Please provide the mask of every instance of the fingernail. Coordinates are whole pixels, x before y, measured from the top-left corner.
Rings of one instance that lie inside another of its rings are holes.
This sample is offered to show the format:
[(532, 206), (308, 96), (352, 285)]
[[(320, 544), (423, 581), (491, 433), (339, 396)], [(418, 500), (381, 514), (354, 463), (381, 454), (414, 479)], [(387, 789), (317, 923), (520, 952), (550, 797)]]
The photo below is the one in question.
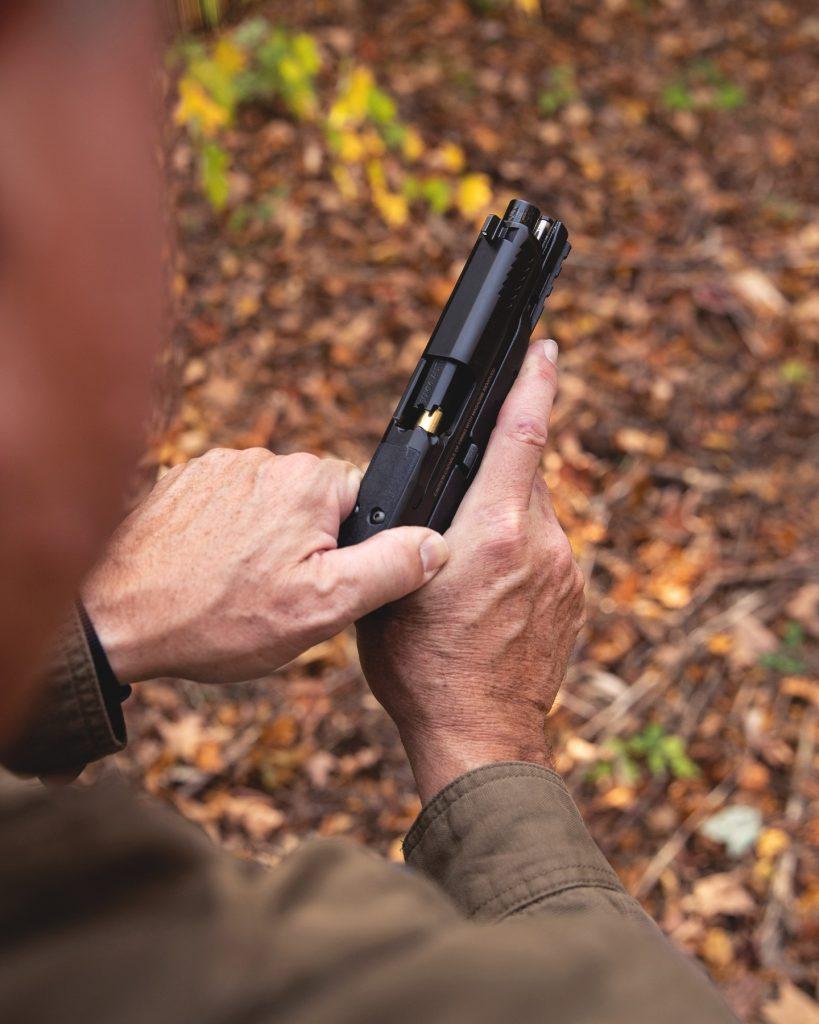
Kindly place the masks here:
[(420, 556), (425, 573), (429, 574), (438, 570), (444, 565), (449, 556), (449, 548), (443, 537), (438, 534), (433, 534), (424, 541), (419, 550)]
[(558, 359), (558, 345), (556, 341), (552, 339), (544, 341), (544, 352), (547, 358), (552, 364), (556, 364)]

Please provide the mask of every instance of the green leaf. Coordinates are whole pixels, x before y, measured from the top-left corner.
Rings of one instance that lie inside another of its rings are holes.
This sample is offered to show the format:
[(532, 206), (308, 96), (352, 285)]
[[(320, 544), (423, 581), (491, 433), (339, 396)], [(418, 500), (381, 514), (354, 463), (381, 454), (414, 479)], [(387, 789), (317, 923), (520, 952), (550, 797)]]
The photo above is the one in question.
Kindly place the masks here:
[(243, 203), (235, 208), (230, 215), (228, 222), (228, 226), (230, 231), (238, 233), (242, 232), (250, 222), (252, 218), (252, 206), (247, 203)]
[(392, 149), (399, 149), (402, 145), (407, 134), (407, 127), (398, 121), (394, 121), (379, 127), (380, 133), (387, 146)]
[(422, 190), (422, 186), (418, 179), (412, 175), (407, 175), (403, 180), (401, 187), (402, 193), (409, 202), (413, 202), (421, 198), (423, 194)]
[(230, 156), (222, 147), (213, 142), (209, 142), (204, 145), (201, 156), (201, 178), (205, 193), (212, 207), (219, 212), (226, 205), (229, 193), (228, 170), (230, 162)]
[(667, 84), (662, 91), (663, 104), (670, 110), (679, 111), (691, 111), (694, 107), (694, 99), (684, 83), (679, 81)]
[(789, 621), (785, 627), (783, 635), (783, 642), (787, 647), (794, 648), (800, 648), (804, 642), (804, 631), (801, 625), (795, 621)]
[(422, 193), (433, 212), (443, 214), (448, 210), (452, 202), (452, 186), (445, 180), (438, 177), (431, 177), (422, 184)]
[(200, 0), (200, 7), (206, 24), (210, 27), (214, 27), (219, 24), (223, 11), (223, 7), (222, 0)]
[(716, 87), (713, 102), (713, 106), (718, 109), (725, 110), (733, 110), (743, 105), (746, 100), (746, 94), (744, 89), (737, 84), (729, 81), (725, 81)]
[(549, 75), (549, 86), (540, 92), (537, 99), (539, 112), (545, 116), (552, 116), (577, 95), (577, 91), (574, 78), (574, 71), (572, 65), (561, 65), (552, 69)]
[(306, 33), (300, 33), (292, 38), (292, 52), (308, 76), (312, 76), (317, 73), (321, 65), (320, 55), (314, 38)]
[(188, 69), (190, 75), (203, 86), (215, 101), (232, 112), (237, 100), (237, 92), (234, 81), (216, 62), (208, 58), (192, 61)]
[(250, 51), (254, 50), (259, 46), (269, 33), (271, 29), (269, 21), (264, 16), (258, 16), (242, 22), (233, 33), (233, 37), (238, 46)]
[(389, 95), (377, 87), (370, 90), (367, 100), (367, 111), (368, 115), (376, 125), (383, 126), (390, 124), (395, 120), (397, 112), (396, 104)]

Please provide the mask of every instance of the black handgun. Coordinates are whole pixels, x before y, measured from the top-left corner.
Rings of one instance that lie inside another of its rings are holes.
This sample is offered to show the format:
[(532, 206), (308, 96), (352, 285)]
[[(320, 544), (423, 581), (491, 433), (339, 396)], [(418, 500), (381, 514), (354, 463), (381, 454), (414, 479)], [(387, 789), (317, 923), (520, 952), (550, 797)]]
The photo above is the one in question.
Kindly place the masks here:
[(519, 372), (534, 328), (570, 248), (566, 227), (524, 200), (512, 200), (503, 217), (489, 215), (402, 398), (364, 476), (354, 511), (341, 526), (338, 545), (345, 546), (363, 541), (383, 529), (400, 525), (423, 525), (443, 532), (450, 524), (478, 468), (502, 404)]

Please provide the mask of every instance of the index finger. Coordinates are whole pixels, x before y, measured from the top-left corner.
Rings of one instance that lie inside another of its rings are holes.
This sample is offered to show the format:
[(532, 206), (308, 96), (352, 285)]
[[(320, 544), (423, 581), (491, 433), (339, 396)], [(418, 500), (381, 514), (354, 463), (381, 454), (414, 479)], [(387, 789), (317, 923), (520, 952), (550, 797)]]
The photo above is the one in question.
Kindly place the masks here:
[(528, 509), (533, 485), (547, 440), (549, 419), (557, 388), (557, 342), (551, 340), (537, 341), (530, 345), (520, 372), (501, 409), (479, 470), (467, 496), (466, 501), (475, 500), (509, 503), (523, 510)]

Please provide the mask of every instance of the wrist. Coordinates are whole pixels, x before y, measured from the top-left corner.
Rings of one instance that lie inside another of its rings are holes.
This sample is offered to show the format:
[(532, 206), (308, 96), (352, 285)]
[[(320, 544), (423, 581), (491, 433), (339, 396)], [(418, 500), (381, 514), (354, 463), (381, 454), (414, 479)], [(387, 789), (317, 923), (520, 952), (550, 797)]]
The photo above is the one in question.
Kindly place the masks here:
[(93, 576), (82, 588), (81, 600), (113, 673), (122, 685), (128, 685), (155, 676), (149, 666), (144, 663), (145, 645), (140, 639), (135, 628), (138, 616), (128, 613), (123, 607), (123, 602), (115, 597), (116, 588), (105, 587), (105, 581)]
[(509, 761), (523, 761), (554, 769), (554, 762), (544, 730), (522, 730), (509, 736), (495, 735), (490, 737), (458, 736), (451, 733), (415, 732), (411, 730), (400, 730), (403, 743), (411, 765), (422, 804), (426, 805), (445, 787), (467, 772), (490, 764)]

